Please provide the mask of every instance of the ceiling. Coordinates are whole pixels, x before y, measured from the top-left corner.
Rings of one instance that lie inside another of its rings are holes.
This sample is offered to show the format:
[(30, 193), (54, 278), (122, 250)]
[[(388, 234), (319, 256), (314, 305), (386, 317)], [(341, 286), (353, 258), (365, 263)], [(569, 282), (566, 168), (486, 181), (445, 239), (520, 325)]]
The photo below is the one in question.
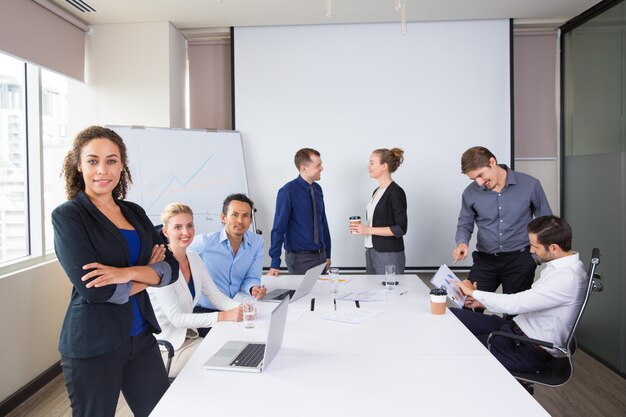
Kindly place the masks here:
[[(381, 22), (399, 22), (401, 18), (394, 3), (406, 1), (407, 21), (465, 20), (514, 18), (517, 25), (548, 25), (557, 26), (597, 4), (601, 0), (49, 0), (90, 25), (100, 24), (169, 21), (178, 29), (243, 26), (292, 25)], [(69, 3), (85, 3), (97, 11), (87, 13), (81, 12)], [(328, 6), (331, 11), (330, 16), (326, 16)]]

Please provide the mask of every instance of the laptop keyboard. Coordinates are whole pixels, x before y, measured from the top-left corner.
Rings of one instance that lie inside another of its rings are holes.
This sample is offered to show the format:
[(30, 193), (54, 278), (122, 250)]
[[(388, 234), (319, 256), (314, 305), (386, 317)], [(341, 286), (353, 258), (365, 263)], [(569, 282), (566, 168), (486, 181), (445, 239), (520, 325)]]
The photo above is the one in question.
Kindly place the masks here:
[(255, 344), (249, 343), (240, 353), (230, 364), (230, 366), (249, 367), (256, 367), (262, 362), (264, 354), (265, 344)]
[(295, 290), (289, 290), (291, 291), (287, 291), (272, 298), (275, 300), (282, 300), (286, 298), (288, 296), (293, 297), (294, 293), (295, 295)]

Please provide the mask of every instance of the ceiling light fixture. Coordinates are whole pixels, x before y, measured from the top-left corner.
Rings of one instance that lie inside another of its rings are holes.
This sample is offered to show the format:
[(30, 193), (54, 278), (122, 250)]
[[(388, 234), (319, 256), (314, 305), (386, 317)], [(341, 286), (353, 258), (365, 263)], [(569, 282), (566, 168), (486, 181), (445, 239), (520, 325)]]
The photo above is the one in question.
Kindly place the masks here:
[(401, 31), (403, 35), (407, 35), (406, 6), (406, 0), (395, 0), (395, 10), (400, 12), (401, 16)]

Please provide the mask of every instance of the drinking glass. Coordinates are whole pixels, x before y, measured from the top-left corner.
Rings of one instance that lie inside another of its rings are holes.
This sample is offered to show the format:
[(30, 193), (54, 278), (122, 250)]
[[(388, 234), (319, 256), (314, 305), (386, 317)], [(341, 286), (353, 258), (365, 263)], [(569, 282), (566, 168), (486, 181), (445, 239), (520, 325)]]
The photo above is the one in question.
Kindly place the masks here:
[(244, 328), (254, 328), (256, 323), (256, 299), (252, 297), (245, 297), (242, 302), (243, 312), (243, 316)]
[(395, 269), (395, 265), (386, 265), (385, 268), (385, 283), (386, 289), (390, 291), (394, 289), (396, 285)]
[(329, 269), (329, 276), (330, 292), (333, 293), (337, 293), (338, 289), (339, 277), (339, 268), (333, 267)]

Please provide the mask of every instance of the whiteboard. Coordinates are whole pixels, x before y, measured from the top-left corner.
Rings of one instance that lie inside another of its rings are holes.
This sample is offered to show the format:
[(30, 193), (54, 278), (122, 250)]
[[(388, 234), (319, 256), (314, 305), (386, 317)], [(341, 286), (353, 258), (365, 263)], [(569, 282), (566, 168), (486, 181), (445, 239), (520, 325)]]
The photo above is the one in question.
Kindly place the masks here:
[(179, 202), (189, 205), (194, 212), (194, 221), (197, 234), (220, 230), (222, 226), (220, 216), (223, 201), (227, 195), (234, 193), (248, 193), (245, 167), (240, 133), (236, 131), (216, 131), (118, 126), (106, 126), (118, 133), (126, 144), (130, 170), (133, 182), (126, 199), (142, 206), (153, 224), (161, 224), (160, 216), (164, 207), (171, 202)]
[[(392, 177), (406, 191), (408, 203), (408, 231), (405, 239), (407, 266), (418, 268), (437, 267), (445, 262), (450, 265), (462, 192), (470, 180), (460, 172), (460, 157), (465, 150), (474, 145), (485, 145), (497, 156), (499, 162), (509, 164), (511, 155), (510, 28), (508, 19), (483, 21), (413, 22), (408, 24), (407, 35), (401, 35), (399, 23), (234, 28), (235, 126), (242, 134), (251, 195), (257, 207), (256, 225), (261, 229), (269, 247), (277, 191), (282, 185), (298, 176), (292, 157), (299, 148), (310, 147), (320, 151), (324, 167), (321, 180), (332, 241), (332, 262), (339, 267), (365, 267), (363, 238), (348, 234), (348, 217), (356, 215), (365, 218), (365, 207), (378, 182), (369, 178), (366, 168), (371, 151), (378, 148), (400, 147), (405, 150), (405, 162)], [(458, 265), (472, 265), (470, 258)]]

